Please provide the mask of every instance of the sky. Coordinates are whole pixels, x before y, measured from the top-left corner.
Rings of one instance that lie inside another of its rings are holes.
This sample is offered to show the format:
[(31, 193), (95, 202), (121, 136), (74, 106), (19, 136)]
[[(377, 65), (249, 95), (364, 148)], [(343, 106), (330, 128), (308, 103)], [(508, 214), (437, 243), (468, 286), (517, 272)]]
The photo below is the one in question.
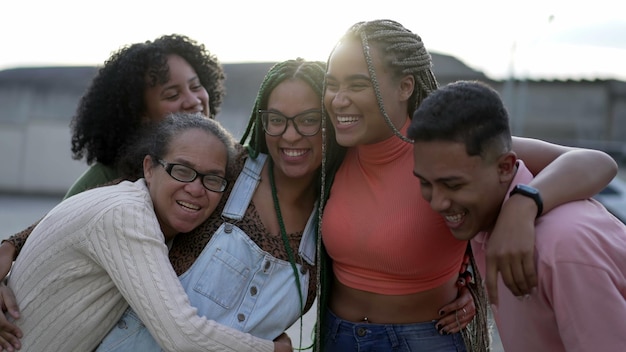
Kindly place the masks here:
[(111, 0), (104, 1), (86, 0), (5, 0), (0, 3), (0, 70), (27, 66), (76, 65), (100, 65), (115, 51), (125, 45), (152, 39), (164, 34), (179, 33), (201, 42), (224, 63), (278, 61), (300, 57), (311, 60), (325, 60), (342, 33), (355, 22), (383, 18), (396, 20), (421, 37), (430, 52), (454, 56), (473, 69), (481, 71), (493, 79), (616, 79), (626, 81), (626, 16), (616, 0), (573, 1), (549, 0), (510, 1), (506, 0), (429, 0), (312, 0), (308, 1), (286, 0)]

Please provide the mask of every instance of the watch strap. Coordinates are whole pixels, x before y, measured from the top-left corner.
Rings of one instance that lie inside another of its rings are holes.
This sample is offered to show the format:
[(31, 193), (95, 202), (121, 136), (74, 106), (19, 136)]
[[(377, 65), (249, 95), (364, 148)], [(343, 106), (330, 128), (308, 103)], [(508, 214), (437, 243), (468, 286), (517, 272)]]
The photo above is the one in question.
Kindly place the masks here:
[(521, 184), (517, 184), (512, 190), (509, 194), (509, 196), (516, 194), (520, 194), (527, 197), (531, 198), (535, 203), (537, 207), (537, 213), (536, 218), (542, 215), (543, 209), (543, 202), (539, 192), (536, 188), (527, 185)]

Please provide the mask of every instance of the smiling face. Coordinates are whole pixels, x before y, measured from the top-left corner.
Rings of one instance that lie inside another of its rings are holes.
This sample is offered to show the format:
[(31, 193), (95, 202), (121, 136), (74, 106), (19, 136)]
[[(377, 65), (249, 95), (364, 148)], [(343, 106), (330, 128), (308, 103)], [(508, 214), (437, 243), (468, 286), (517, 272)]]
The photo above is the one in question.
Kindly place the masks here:
[[(392, 131), (386, 123), (378, 105), (373, 85), (364, 56), (361, 43), (355, 40), (346, 40), (337, 45), (333, 51), (328, 62), (324, 103), (333, 123), (336, 133), (337, 142), (341, 145), (347, 147), (359, 145), (377, 143), (393, 135)], [(377, 78), (385, 109), (393, 124), (399, 129), (408, 120), (407, 109), (408, 99), (413, 89), (413, 79), (410, 75), (400, 79), (395, 78), (385, 67), (379, 50), (373, 45), (370, 50)]]
[(475, 236), (478, 232), (491, 230), (499, 213), (500, 208), (506, 194), (510, 181), (515, 174), (515, 155), (510, 152), (497, 157), (484, 159), (479, 156), (468, 156), (464, 143), (440, 141), (426, 142), (421, 141), (414, 144), (414, 173), (420, 180), (422, 197), (431, 204), (431, 208), (442, 215), (455, 238), (462, 240), (468, 240)]
[(209, 116), (209, 105), (208, 107), (209, 96), (206, 90), (201, 84), (199, 79), (195, 71), (191, 65), (181, 57), (173, 54), (168, 56), (169, 80), (164, 84), (157, 84), (153, 87), (148, 86), (145, 93), (146, 107), (146, 113), (148, 117), (154, 121), (160, 120), (168, 114), (175, 112), (186, 112), (191, 113), (202, 112), (205, 116)]
[[(276, 171), (281, 173), (290, 178), (313, 177), (315, 171), (321, 166), (322, 154), (322, 135), (320, 131), (315, 136), (302, 136), (295, 129), (292, 121), (289, 121), (285, 132), (280, 136), (265, 135), (268, 151), (276, 167)], [(282, 82), (273, 89), (269, 96), (266, 110), (278, 112), (286, 116), (295, 116), (304, 112), (322, 108), (320, 98), (308, 84), (299, 79), (290, 79)]]
[[(189, 183), (183, 183), (172, 178), (161, 165), (152, 161), (149, 155), (144, 160), (144, 174), (161, 228), (167, 239), (173, 238), (176, 234), (190, 231), (201, 224), (215, 209), (223, 194), (207, 190), (202, 184), (200, 177)], [(224, 177), (228, 159), (226, 146), (214, 135), (199, 129), (190, 129), (173, 138), (170, 143), (168, 152), (160, 158), (169, 163), (179, 163), (190, 167), (202, 174), (214, 174)]]

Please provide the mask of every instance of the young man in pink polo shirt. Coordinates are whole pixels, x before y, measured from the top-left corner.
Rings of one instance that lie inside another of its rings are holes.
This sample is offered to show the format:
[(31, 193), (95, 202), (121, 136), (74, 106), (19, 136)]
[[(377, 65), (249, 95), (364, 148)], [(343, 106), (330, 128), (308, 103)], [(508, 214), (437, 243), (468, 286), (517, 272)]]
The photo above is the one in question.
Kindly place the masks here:
[(507, 112), (497, 92), (485, 84), (478, 82), (459, 81), (441, 88), (425, 99), (415, 113), (407, 136), (414, 140), (414, 174), (420, 179), (422, 196), (428, 201), (433, 209), (441, 214), (455, 237), (460, 240), (470, 240), (479, 271), (484, 275), (487, 242), (503, 203), (512, 195), (528, 197), (537, 205), (535, 256), (538, 279), (538, 286), (532, 294), (522, 299), (515, 297), (498, 278), (499, 303), (494, 315), (505, 351), (623, 351), (626, 347), (626, 226), (613, 216), (599, 203), (592, 199), (581, 200), (556, 207), (543, 214), (543, 206), (540, 194), (533, 188), (527, 185), (534, 177), (511, 149), (511, 136)]

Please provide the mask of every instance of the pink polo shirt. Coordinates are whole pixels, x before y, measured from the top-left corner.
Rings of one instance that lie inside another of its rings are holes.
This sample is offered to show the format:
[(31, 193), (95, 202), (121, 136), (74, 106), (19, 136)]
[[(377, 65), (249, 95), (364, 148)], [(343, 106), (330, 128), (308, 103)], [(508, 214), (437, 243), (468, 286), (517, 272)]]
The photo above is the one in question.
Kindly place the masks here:
[[(506, 288), (500, 276), (498, 284), (499, 307), (495, 318), (504, 349), (508, 352), (609, 351), (626, 351), (626, 226), (613, 216), (597, 201), (590, 199), (560, 205), (536, 220), (536, 264), (539, 280), (537, 290), (528, 300), (519, 300)], [(479, 233), (471, 242), (480, 272), (484, 275), (487, 233)], [(519, 169), (511, 185), (530, 182), (532, 175), (520, 160)]]

